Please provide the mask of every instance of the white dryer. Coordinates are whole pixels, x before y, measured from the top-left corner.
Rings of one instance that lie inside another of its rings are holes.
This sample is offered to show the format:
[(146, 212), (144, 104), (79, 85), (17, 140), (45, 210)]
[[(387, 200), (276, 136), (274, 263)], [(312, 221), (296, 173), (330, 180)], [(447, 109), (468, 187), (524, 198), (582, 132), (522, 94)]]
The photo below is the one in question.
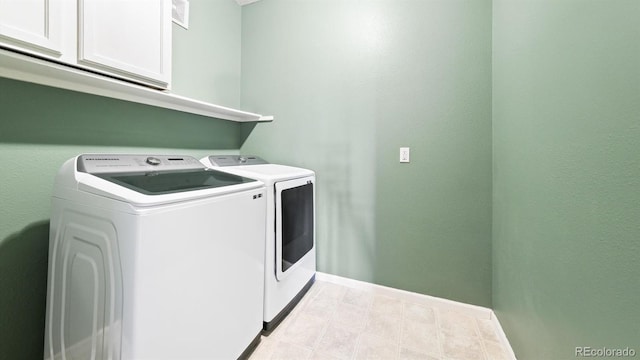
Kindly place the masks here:
[(266, 183), (267, 215), (265, 234), (264, 309), (263, 330), (267, 336), (297, 304), (314, 282), (316, 269), (315, 222), (315, 173), (311, 170), (288, 166), (271, 164), (256, 156), (221, 155), (202, 158), (201, 162), (209, 167), (240, 176), (256, 179)]
[(259, 341), (262, 329), (265, 205), (265, 188), (262, 182), (205, 168), (196, 158), (184, 156), (105, 155), (90, 154), (70, 159), (61, 168), (56, 178), (52, 202), (44, 359), (137, 359), (233, 359), (248, 355)]

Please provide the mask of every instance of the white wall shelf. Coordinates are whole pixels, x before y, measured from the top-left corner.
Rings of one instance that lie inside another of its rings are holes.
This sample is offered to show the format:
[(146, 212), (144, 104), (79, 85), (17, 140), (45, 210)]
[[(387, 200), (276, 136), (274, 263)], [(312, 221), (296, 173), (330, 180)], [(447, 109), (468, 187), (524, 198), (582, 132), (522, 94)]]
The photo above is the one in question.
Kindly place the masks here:
[(78, 69), (68, 66), (11, 51), (0, 49), (0, 77), (7, 78), (75, 91), (107, 97), (185, 112), (220, 119), (241, 122), (266, 122), (273, 121), (273, 116), (266, 116), (208, 103), (173, 94), (167, 91), (158, 90)]

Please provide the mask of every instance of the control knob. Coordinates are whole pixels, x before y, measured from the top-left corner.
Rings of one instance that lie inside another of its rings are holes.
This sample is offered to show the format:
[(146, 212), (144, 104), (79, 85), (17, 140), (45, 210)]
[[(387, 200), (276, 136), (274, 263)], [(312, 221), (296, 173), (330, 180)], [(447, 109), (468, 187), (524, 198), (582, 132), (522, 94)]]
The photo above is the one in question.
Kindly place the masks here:
[(150, 165), (156, 166), (161, 164), (161, 160), (155, 157), (149, 157), (146, 159), (146, 163)]

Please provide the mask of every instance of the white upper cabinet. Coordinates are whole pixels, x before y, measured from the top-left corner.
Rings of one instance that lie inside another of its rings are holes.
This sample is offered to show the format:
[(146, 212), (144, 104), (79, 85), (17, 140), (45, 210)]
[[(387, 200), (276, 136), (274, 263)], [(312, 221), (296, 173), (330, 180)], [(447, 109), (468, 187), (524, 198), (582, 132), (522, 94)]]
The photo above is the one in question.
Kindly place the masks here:
[(61, 42), (62, 30), (61, 24), (62, 20), (62, 1), (58, 0), (0, 0), (0, 45), (16, 50), (20, 50), (28, 53), (49, 56), (56, 58), (60, 57), (62, 53), (62, 46)]
[(162, 89), (169, 88), (171, 73), (171, 0), (0, 0), (0, 46), (82, 68)]
[[(188, 98), (157, 89), (169, 89), (171, 80), (172, 37), (171, 0), (0, 0), (0, 77), (29, 82), (201, 115), (213, 118), (242, 122), (271, 122), (274, 118)], [(239, 0), (249, 2), (254, 0)]]
[(83, 65), (99, 70), (121, 75), (154, 86), (164, 88), (169, 86), (171, 74), (171, 0), (79, 0), (78, 62)]

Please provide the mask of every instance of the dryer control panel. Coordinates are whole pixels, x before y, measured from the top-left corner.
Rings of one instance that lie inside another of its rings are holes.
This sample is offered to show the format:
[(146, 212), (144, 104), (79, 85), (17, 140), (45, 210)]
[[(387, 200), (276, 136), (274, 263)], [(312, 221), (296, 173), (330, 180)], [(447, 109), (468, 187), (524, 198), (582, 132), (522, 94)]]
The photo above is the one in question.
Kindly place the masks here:
[(199, 169), (203, 169), (203, 165), (196, 159), (190, 156), (144, 155), (123, 155), (101, 154), (86, 154), (78, 156), (77, 167), (78, 171), (94, 174), (111, 173), (134, 172), (180, 170)]
[(213, 155), (209, 156), (209, 160), (213, 166), (217, 166), (221, 167), (228, 166), (253, 165), (268, 164), (268, 162), (261, 158), (256, 156), (250, 155)]

